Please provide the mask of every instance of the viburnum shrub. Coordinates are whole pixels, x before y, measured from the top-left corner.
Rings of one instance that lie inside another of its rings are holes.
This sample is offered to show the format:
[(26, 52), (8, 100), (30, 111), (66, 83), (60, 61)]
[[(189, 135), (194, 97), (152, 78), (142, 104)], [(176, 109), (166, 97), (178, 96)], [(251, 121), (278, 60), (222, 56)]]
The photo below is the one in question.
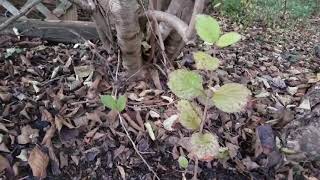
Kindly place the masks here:
[[(231, 83), (225, 84), (215, 90), (209, 87), (203, 88), (203, 78), (197, 71), (205, 71), (209, 73), (215, 70), (219, 67), (219, 60), (204, 52), (199, 51), (193, 53), (196, 69), (195, 71), (184, 69), (179, 69), (174, 71), (169, 74), (169, 80), (168, 85), (171, 90), (181, 100), (176, 104), (180, 114), (179, 122), (186, 128), (193, 131), (190, 141), (190, 149), (188, 149), (191, 157), (205, 161), (209, 161), (219, 156), (219, 151), (220, 147), (216, 135), (211, 132), (203, 132), (203, 127), (207, 118), (206, 117), (206, 113), (210, 105), (214, 105), (221, 111), (229, 113), (239, 112), (244, 109), (251, 94), (250, 90), (246, 86), (236, 83)], [(218, 22), (210, 16), (206, 15), (198, 15), (196, 19), (196, 31), (200, 38), (206, 43), (215, 46), (219, 48), (223, 48), (234, 44), (241, 39), (241, 35), (235, 32), (231, 32), (221, 35), (222, 33)], [(206, 105), (202, 114), (202, 108), (192, 101), (196, 98), (206, 99)]]
[[(203, 88), (203, 77), (196, 71), (201, 71), (212, 72), (219, 67), (219, 60), (204, 52), (199, 51), (193, 53), (197, 70), (195, 71), (184, 69), (179, 69), (174, 71), (169, 74), (169, 80), (168, 85), (171, 90), (181, 100), (176, 104), (180, 114), (179, 122), (187, 129), (194, 131), (190, 139), (190, 156), (199, 160), (209, 161), (220, 156), (221, 154), (221, 149), (216, 135), (211, 132), (203, 132), (203, 127), (207, 118), (206, 117), (206, 113), (209, 107), (208, 105), (214, 105), (219, 109), (224, 112), (230, 113), (239, 112), (244, 109), (251, 94), (250, 90), (248, 90), (246, 86), (235, 83), (229, 83), (224, 85), (213, 91), (211, 87)], [(222, 33), (218, 22), (210, 16), (206, 15), (198, 15), (196, 19), (196, 31), (200, 38), (206, 43), (221, 48), (229, 46), (236, 43), (241, 39), (241, 35), (235, 32), (231, 32), (221, 35)], [(121, 96), (117, 99), (110, 95), (106, 95), (101, 97), (102, 104), (107, 107), (120, 113), (120, 112), (124, 110), (126, 105), (126, 96)], [(201, 107), (192, 101), (196, 98), (206, 99), (206, 105), (203, 114)], [(188, 160), (183, 156), (181, 156), (178, 161), (181, 168), (186, 168), (188, 165)]]

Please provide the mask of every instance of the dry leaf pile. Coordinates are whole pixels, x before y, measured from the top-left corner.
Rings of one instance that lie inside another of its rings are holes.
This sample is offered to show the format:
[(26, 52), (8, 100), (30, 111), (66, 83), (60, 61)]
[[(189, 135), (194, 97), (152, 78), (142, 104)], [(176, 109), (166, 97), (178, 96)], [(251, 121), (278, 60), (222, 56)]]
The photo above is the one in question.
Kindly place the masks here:
[[(187, 155), (190, 132), (180, 126), (178, 109), (175, 105), (176, 98), (167, 88), (167, 70), (161, 65), (151, 68), (150, 75), (143, 81), (134, 82), (126, 81), (123, 70), (117, 71), (118, 57), (106, 55), (104, 51), (97, 49), (104, 58), (96, 56), (86, 44), (69, 45), (59, 44), (52, 44), (34, 39), (23, 38), (19, 40), (13, 37), (2, 36), (0, 42), (0, 177), (37, 177), (41, 178), (52, 177), (67, 179), (80, 179), (84, 177), (91, 179), (152, 179), (152, 175), (133, 149), (117, 118), (117, 114), (102, 107), (99, 95), (108, 94), (115, 90), (127, 96), (128, 102), (124, 115), (124, 123), (141, 153), (162, 179), (181, 179), (182, 174), (189, 178), (193, 176), (194, 162), (190, 161), (185, 172), (179, 167), (178, 158), (182, 155)], [(199, 163), (198, 172), (203, 179), (228, 179), (233, 176), (243, 180), (251, 177), (256, 179), (271, 178), (302, 177), (311, 179), (320, 176), (319, 152), (320, 126), (320, 56), (320, 24), (314, 24), (309, 27), (301, 28), (297, 27), (293, 30), (275, 30), (257, 26), (245, 30), (226, 21), (225, 31), (238, 31), (246, 37), (235, 46), (219, 51), (204, 46), (188, 47), (176, 63), (192, 68), (195, 64), (189, 52), (194, 48), (205, 50), (221, 60), (221, 66), (214, 74), (213, 81), (219, 85), (231, 82), (238, 82), (247, 85), (254, 94), (245, 112), (233, 114), (224, 113), (213, 108), (208, 111), (209, 120), (204, 129), (216, 133), (222, 151), (216, 152), (218, 160)], [(209, 80), (209, 76), (205, 74), (204, 84)], [(198, 99), (197, 101), (201, 106), (205, 100)]]

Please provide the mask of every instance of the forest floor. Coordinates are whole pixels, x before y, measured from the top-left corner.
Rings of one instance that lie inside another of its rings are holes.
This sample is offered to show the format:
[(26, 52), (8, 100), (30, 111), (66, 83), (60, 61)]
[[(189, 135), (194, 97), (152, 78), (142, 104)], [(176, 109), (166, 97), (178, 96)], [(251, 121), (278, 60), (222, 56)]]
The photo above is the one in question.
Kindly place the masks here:
[[(182, 154), (188, 155), (184, 147), (189, 145), (182, 140), (190, 136), (190, 132), (181, 127), (177, 122), (168, 126), (163, 125), (163, 121), (179, 113), (174, 104), (177, 98), (167, 89), (167, 75), (162, 66), (160, 59), (157, 66), (150, 66), (150, 76), (143, 81), (133, 82), (122, 80), (123, 70), (118, 68), (118, 56), (109, 56), (98, 50), (106, 60), (101, 60), (84, 44), (70, 45), (52, 44), (36, 39), (1, 36), (0, 41), (0, 171), (5, 170), (0, 178), (14, 179), (13, 174), (22, 179), (33, 179), (32, 170), (48, 179), (152, 179), (153, 175), (137, 154), (119, 122), (117, 114), (103, 107), (99, 95), (111, 94), (113, 90), (128, 97), (127, 107), (123, 115), (125, 124), (138, 150), (161, 179), (190, 179), (194, 172), (194, 161), (190, 160), (187, 170), (180, 169), (177, 159)], [(208, 115), (209, 120), (204, 129), (217, 135), (221, 146), (228, 148), (229, 154), (222, 158), (209, 162), (199, 162), (198, 175), (199, 179), (305, 179), (314, 180), (320, 177), (320, 26), (320, 20), (317, 16), (314, 22), (307, 25), (283, 29), (274, 29), (262, 27), (258, 25), (243, 29), (225, 19), (221, 19), (225, 31), (237, 31), (243, 35), (243, 40), (235, 45), (218, 51), (204, 46), (188, 47), (176, 62), (192, 69), (194, 65), (191, 50), (198, 49), (205, 50), (220, 59), (222, 65), (214, 74), (214, 82), (221, 85), (231, 81), (245, 84), (252, 92), (252, 98), (245, 112), (232, 114), (224, 113), (214, 108), (210, 108)], [(144, 125), (145, 121), (150, 123), (156, 136), (154, 142), (149, 136)], [(208, 81), (209, 77), (205, 74), (204, 84)]]

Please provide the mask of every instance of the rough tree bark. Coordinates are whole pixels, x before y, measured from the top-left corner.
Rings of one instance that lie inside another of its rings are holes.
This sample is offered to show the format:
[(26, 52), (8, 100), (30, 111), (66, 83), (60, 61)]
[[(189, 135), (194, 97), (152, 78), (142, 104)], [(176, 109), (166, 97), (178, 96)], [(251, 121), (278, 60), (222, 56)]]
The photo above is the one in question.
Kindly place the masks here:
[[(124, 67), (127, 69), (129, 74), (133, 74), (142, 68), (143, 61), (141, 48), (142, 36), (141, 28), (139, 25), (139, 11), (140, 9), (138, 1), (142, 2), (139, 0), (69, 0), (85, 8), (93, 11), (93, 18), (97, 25), (97, 30), (102, 41), (108, 51), (112, 45), (112, 40), (109, 17), (107, 12), (110, 11), (114, 19), (114, 24), (117, 34), (117, 41), (120, 48)], [(160, 24), (160, 30), (164, 41), (165, 39), (166, 51), (169, 57), (174, 57), (190, 39), (194, 33), (194, 19), (195, 15), (202, 12), (204, 0), (155, 0), (157, 9), (145, 12), (145, 15), (151, 19), (155, 18)], [(93, 1), (96, 4), (95, 8), (92, 8)], [(88, 1), (89, 5), (84, 2)], [(191, 25), (188, 27), (189, 21)]]
[[(186, 23), (189, 24), (191, 19), (192, 13), (191, 14), (194, 5), (194, 1), (192, 0), (175, 0), (173, 1), (172, 1), (167, 11), (167, 13), (173, 14), (174, 15), (178, 17)], [(180, 35), (174, 30), (171, 27), (167, 26), (167, 29), (162, 23), (162, 28), (169, 32), (164, 32), (165, 34), (164, 36), (168, 38), (165, 38), (166, 52), (169, 59), (172, 59), (175, 54), (177, 54), (177, 51), (181, 51), (180, 50), (179, 46), (183, 41)]]
[(128, 69), (130, 75), (131, 74), (136, 73), (142, 66), (142, 59), (141, 48), (142, 36), (139, 24), (139, 9), (140, 11), (139, 5), (136, 0), (109, 0), (109, 6), (111, 11), (115, 19), (115, 25), (117, 33), (117, 41), (119, 46), (121, 50), (122, 58), (124, 67)]

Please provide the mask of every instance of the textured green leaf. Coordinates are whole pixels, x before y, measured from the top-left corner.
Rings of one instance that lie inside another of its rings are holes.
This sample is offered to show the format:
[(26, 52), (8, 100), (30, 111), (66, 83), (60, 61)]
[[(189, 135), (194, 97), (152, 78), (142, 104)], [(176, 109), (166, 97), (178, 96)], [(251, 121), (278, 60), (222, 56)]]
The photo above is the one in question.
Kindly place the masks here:
[(216, 58), (215, 58), (204, 52), (199, 51), (194, 53), (194, 57), (197, 69), (204, 70), (216, 70), (219, 66), (219, 60)]
[(214, 94), (212, 99), (216, 107), (221, 110), (228, 113), (239, 112), (243, 110), (246, 105), (251, 93), (249, 89), (243, 85), (235, 83), (229, 83), (231, 84), (226, 84), (219, 88)]
[(186, 169), (188, 167), (189, 163), (187, 159), (183, 156), (180, 156), (178, 159), (179, 166), (182, 168)]
[(206, 161), (210, 161), (217, 157), (219, 154), (219, 149), (220, 147), (216, 136), (210, 133), (204, 133), (206, 134), (198, 133), (193, 133), (191, 137), (191, 155), (196, 157), (200, 160)]
[(221, 36), (217, 42), (216, 43), (217, 46), (221, 48), (229, 46), (234, 44), (240, 40), (241, 40), (241, 35), (239, 33), (235, 32), (231, 32), (227, 33)]
[(101, 101), (105, 107), (107, 107), (112, 110), (117, 110), (117, 102), (115, 98), (110, 95), (105, 95), (101, 96)]
[(201, 123), (201, 119), (199, 115), (197, 110), (194, 108), (197, 108), (188, 101), (186, 100), (180, 100), (177, 105), (178, 109), (180, 112), (180, 122), (184, 127), (188, 129), (195, 130), (199, 128)]
[(208, 15), (204, 15), (200, 14), (202, 15), (197, 15), (196, 20), (195, 28), (196, 28), (197, 33), (202, 40), (208, 43), (215, 43), (219, 39), (221, 31), (220, 28), (219, 24), (215, 19)]
[(181, 98), (186, 99), (192, 99), (202, 94), (203, 93), (202, 78), (198, 73), (182, 69), (180, 69), (172, 72), (169, 76), (169, 80), (168, 85), (174, 94)]
[(120, 96), (119, 98), (118, 96), (117, 104), (117, 108), (118, 112), (120, 112), (124, 110), (125, 109), (127, 100), (125, 96)]

